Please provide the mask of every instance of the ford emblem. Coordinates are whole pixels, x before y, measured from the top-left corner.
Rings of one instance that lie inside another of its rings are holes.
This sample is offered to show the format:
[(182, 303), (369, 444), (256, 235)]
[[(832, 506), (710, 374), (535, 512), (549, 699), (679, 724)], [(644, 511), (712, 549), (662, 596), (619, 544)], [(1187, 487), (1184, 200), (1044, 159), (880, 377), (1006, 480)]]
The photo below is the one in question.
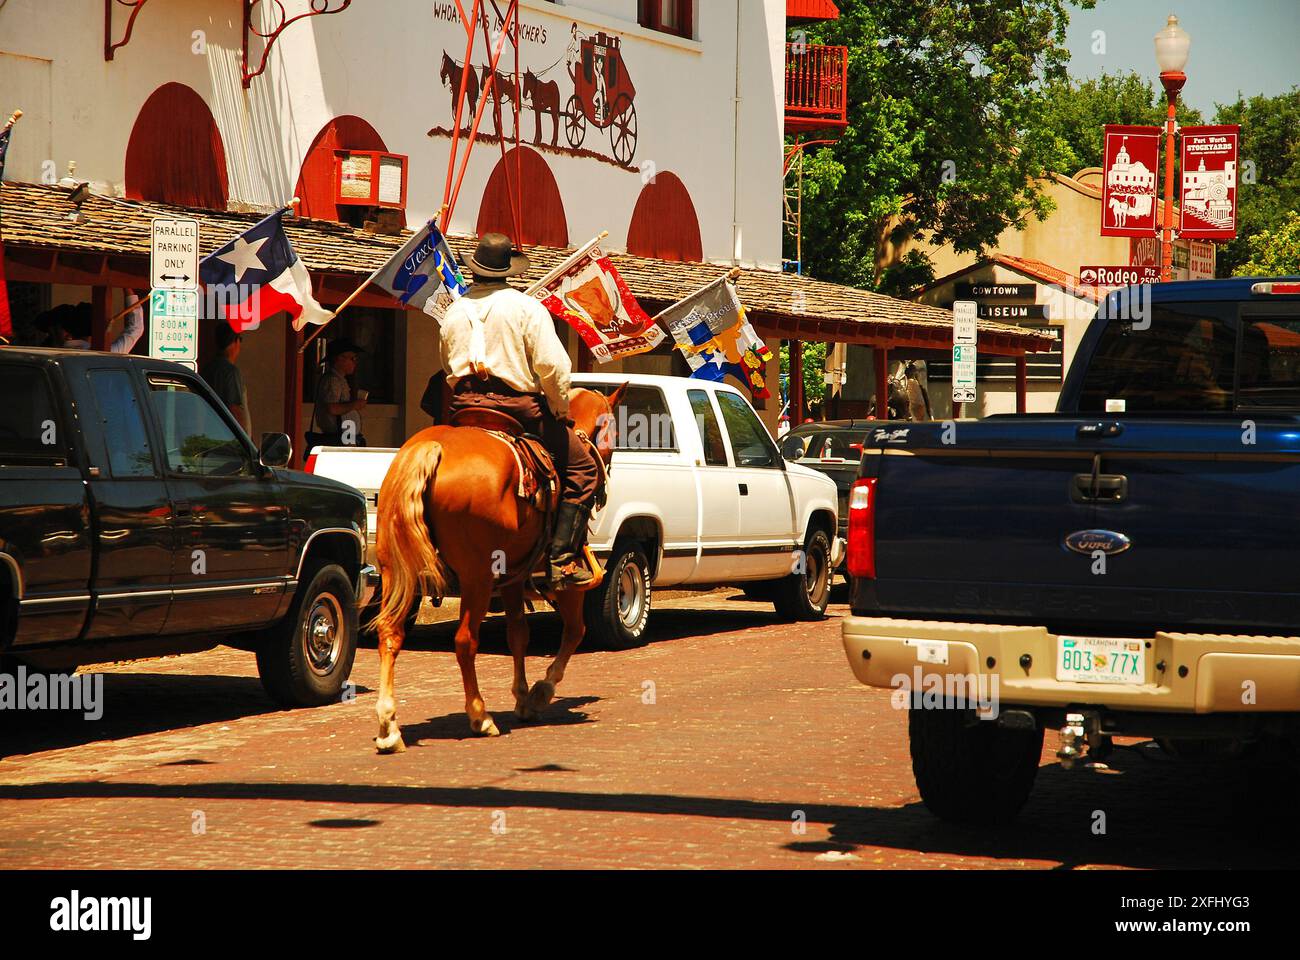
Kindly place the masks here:
[(1064, 538), (1064, 546), (1073, 552), (1090, 556), (1099, 551), (1105, 555), (1112, 556), (1125, 552), (1132, 544), (1128, 536), (1113, 531), (1097, 529), (1072, 532)]

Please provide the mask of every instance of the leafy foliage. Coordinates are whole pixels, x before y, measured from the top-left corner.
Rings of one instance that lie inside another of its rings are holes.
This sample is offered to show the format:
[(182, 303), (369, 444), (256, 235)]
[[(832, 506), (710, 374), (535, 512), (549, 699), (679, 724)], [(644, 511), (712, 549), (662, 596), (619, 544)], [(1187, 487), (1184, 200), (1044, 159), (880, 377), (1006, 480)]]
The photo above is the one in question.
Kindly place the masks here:
[(1274, 229), (1262, 230), (1245, 238), (1245, 245), (1249, 252), (1249, 259), (1235, 266), (1235, 276), (1300, 276), (1300, 213), (1291, 210), (1286, 216), (1284, 221)]

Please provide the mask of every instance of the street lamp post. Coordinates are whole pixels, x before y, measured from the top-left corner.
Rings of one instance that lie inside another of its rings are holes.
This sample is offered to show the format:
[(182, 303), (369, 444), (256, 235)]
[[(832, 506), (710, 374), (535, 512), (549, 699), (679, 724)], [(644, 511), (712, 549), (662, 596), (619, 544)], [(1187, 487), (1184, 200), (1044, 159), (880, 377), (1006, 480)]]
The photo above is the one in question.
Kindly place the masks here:
[(1155, 36), (1155, 51), (1161, 82), (1166, 92), (1168, 105), (1166, 126), (1164, 203), (1162, 239), (1161, 282), (1172, 280), (1172, 264), (1173, 224), (1176, 112), (1178, 95), (1187, 80), (1184, 71), (1188, 58), (1191, 37), (1179, 26), (1177, 17), (1171, 14), (1164, 29)]

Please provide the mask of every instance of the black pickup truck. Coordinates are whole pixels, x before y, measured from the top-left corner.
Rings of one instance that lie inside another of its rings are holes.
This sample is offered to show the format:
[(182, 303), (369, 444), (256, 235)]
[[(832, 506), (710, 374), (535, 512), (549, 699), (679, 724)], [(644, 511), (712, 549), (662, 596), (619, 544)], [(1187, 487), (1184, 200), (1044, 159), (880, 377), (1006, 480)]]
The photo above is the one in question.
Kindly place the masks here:
[(265, 433), (259, 451), (200, 377), (177, 363), (91, 352), (0, 347), (0, 658), (47, 669), (198, 650), (222, 643), (255, 652), (263, 684), (276, 701), (287, 706), (319, 705), (338, 698), (352, 667), (358, 630), (358, 596), (365, 581), (366, 505), (360, 493), (340, 483), (285, 469), (291, 453), (288, 436)]

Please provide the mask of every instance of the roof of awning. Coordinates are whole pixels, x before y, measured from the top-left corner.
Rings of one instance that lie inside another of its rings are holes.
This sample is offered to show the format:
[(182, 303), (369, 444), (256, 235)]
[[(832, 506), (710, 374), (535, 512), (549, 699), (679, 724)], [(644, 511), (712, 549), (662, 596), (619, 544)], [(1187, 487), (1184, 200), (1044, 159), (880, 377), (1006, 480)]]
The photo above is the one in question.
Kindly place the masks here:
[[(0, 234), (12, 279), (48, 277), (58, 264), (59, 282), (124, 287), (147, 287), (152, 217), (184, 215), (200, 221), (200, 251), (205, 256), (253, 225), (267, 214), (217, 211), (92, 195), (82, 206), (83, 222), (67, 219), (73, 208), (66, 187), (5, 181), (0, 190)], [(952, 344), (952, 312), (856, 288), (771, 270), (745, 268), (737, 289), (758, 331), (788, 339), (934, 349)], [(316, 276), (318, 298), (325, 304), (337, 303), (392, 255), (412, 234), (380, 235), (331, 221), (286, 217), (286, 234), (306, 268)], [(729, 265), (666, 261), (612, 252), (611, 259), (635, 295), (653, 313), (720, 277)], [(1014, 325), (979, 320), (980, 350), (1007, 355), (1051, 349), (1051, 339)], [(572, 252), (551, 246), (526, 247), (532, 265), (522, 284), (537, 280), (561, 263)], [(448, 237), (452, 249), (463, 261), (474, 249), (473, 238)], [(397, 306), (377, 291), (357, 301), (363, 304)]]
[(836, 4), (830, 0), (786, 0), (787, 20), (813, 21), (838, 19), (840, 14)]

